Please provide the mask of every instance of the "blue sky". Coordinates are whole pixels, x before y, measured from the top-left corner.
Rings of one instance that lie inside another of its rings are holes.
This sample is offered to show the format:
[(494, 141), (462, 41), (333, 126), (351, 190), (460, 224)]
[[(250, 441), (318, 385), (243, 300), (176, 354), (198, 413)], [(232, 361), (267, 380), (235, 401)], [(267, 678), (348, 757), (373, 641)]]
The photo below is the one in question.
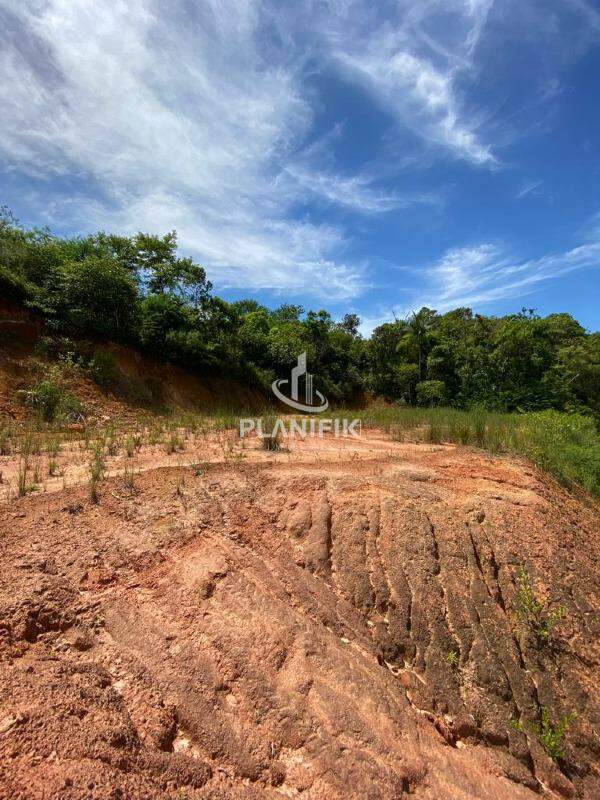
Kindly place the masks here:
[(465, 304), (482, 313), (502, 314), (533, 306), (540, 314), (568, 310), (590, 329), (600, 328), (600, 6), (585, 0), (414, 0), (307, 0), (294, 3), (263, 0), (122, 0), (104, 4), (87, 0), (0, 0), (0, 197), (25, 224), (47, 225), (61, 235), (104, 229), (121, 232), (177, 230), (182, 250), (204, 264), (217, 292), (229, 300), (252, 296), (271, 306), (286, 301), (329, 310), (336, 316), (355, 311), (364, 319), (363, 330), (426, 304), (441, 311)]

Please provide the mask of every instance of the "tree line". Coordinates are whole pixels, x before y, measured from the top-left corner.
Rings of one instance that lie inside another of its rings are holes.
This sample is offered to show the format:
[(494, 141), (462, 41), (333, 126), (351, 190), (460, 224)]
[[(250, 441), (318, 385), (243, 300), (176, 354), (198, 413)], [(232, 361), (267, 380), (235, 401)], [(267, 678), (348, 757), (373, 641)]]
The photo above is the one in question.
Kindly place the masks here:
[(81, 237), (57, 237), (46, 229), (25, 229), (4, 206), (0, 211), (0, 294), (39, 313), (56, 334), (115, 340), (190, 369), (239, 377), (266, 388), (277, 377), (286, 376), (301, 352), (307, 351), (308, 362), (321, 391), (334, 403), (353, 403), (369, 394), (409, 405), (479, 406), (499, 411), (553, 409), (600, 412), (600, 333), (588, 333), (570, 314), (560, 312), (541, 318), (531, 308), (503, 317), (483, 316), (463, 307), (441, 314), (427, 308), (377, 327), (368, 339), (359, 334), (360, 319), (353, 313), (335, 321), (326, 310), (307, 311), (300, 305), (286, 304), (272, 310), (250, 299), (229, 303), (214, 295), (203, 267), (178, 254), (176, 232), (160, 236), (142, 233), (128, 237), (101, 232)]

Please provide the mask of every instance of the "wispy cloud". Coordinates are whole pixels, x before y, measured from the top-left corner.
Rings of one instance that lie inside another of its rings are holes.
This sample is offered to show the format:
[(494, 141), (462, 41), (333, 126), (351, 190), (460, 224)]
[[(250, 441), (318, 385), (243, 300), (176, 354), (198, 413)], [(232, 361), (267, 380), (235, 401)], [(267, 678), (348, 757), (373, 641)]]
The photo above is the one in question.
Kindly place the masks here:
[[(358, 239), (377, 215), (389, 215), (389, 229), (381, 228), (387, 258), (400, 233), (394, 211), (438, 204), (448, 191), (445, 170), (418, 184), (437, 157), (488, 169), (501, 165), (499, 141), (492, 137), (473, 88), (481, 74), (481, 54), (497, 15), (511, 16), (491, 0), (395, 0), (377, 5), (364, 0), (306, 0), (296, 5), (270, 0), (173, 0), (168, 9), (158, 0), (98, 4), (80, 0), (0, 0), (0, 21), (4, 34), (0, 47), (0, 167), (25, 188), (33, 216), (55, 227), (67, 218), (84, 231), (100, 226), (122, 231), (178, 229), (182, 246), (205, 265), (217, 288), (269, 290), (343, 301), (357, 297), (375, 283), (368, 260), (355, 260), (350, 254), (368, 250)], [(481, 302), (515, 293), (592, 258), (594, 242), (580, 249), (528, 263), (512, 263), (505, 253), (487, 244), (451, 252), (423, 273), (423, 285), (440, 285), (442, 303)], [(595, 33), (600, 15), (586, 0), (569, 0), (564, 7)], [(541, 14), (544, 35), (558, 39), (562, 10), (554, 16)], [(519, 187), (521, 199), (539, 188), (533, 182)], [(543, 74), (550, 91), (555, 91), (554, 76)], [(528, 21), (540, 13), (538, 7), (524, 11)]]
[(542, 180), (535, 180), (533, 181), (525, 181), (521, 186), (516, 195), (516, 199), (521, 199), (531, 194), (538, 194), (537, 190), (542, 184)]
[[(348, 79), (360, 83), (387, 111), (424, 141), (443, 148), (456, 156), (478, 165), (493, 165), (498, 162), (489, 145), (481, 141), (471, 114), (462, 108), (457, 85), (459, 75), (474, 68), (473, 56), (494, 0), (469, 0), (465, 2), (440, 3), (435, 1), (417, 4), (398, 3), (399, 13), (393, 24), (385, 23), (375, 27), (355, 24), (354, 20), (365, 21), (364, 6), (358, 3), (348, 3), (344, 23), (328, 29), (326, 36), (331, 56)], [(446, 26), (448, 12), (453, 15), (452, 26)]]
[(404, 271), (411, 273), (420, 272), (423, 286), (419, 290), (409, 289), (407, 299), (386, 306), (380, 305), (376, 313), (367, 316), (362, 320), (361, 333), (367, 336), (377, 327), (396, 318), (403, 319), (425, 305), (442, 313), (462, 306), (484, 311), (488, 305), (501, 300), (516, 298), (521, 299), (533, 293), (541, 284), (553, 281), (576, 271), (588, 269), (600, 269), (600, 213), (592, 219), (588, 232), (587, 241), (567, 251), (546, 254), (539, 258), (526, 260), (511, 257), (500, 244), (486, 243), (448, 249), (437, 262), (426, 265), (418, 270), (412, 267), (403, 267)]
[[(302, 90), (302, 60), (261, 46), (265, 9), (260, 1), (208, 0), (193, 10), (187, 3), (173, 3), (166, 17), (160, 4), (151, 0), (98, 6), (81, 0), (7, 3), (3, 14), (12, 36), (0, 53), (0, 104), (0, 154), (11, 168), (44, 180), (74, 179), (89, 190), (79, 189), (74, 205), (72, 189), (62, 197), (72, 216), (77, 211), (84, 227), (107, 223), (121, 230), (141, 227), (179, 229), (181, 243), (205, 263), (216, 285), (306, 292), (340, 298), (359, 293), (362, 266), (348, 264), (340, 256), (346, 246), (343, 230), (294, 218), (289, 212), (310, 179), (312, 192), (360, 212), (383, 212), (401, 201), (375, 189), (359, 174), (344, 180), (328, 175), (289, 172), (286, 167), (313, 123), (313, 111)], [(59, 189), (53, 197), (55, 215), (62, 209)]]
[(427, 268), (426, 273), (432, 288), (430, 296), (423, 295), (413, 306), (428, 305), (442, 311), (461, 306), (480, 306), (499, 300), (525, 296), (533, 292), (541, 283), (550, 281), (575, 271), (600, 267), (600, 238), (596, 238), (564, 252), (550, 253), (536, 259), (520, 260), (510, 256), (500, 246), (488, 243), (448, 250), (439, 261)]
[(386, 192), (373, 188), (371, 178), (362, 175), (349, 177), (292, 164), (286, 167), (287, 174), (302, 188), (332, 203), (351, 208), (366, 213), (380, 213), (417, 204), (435, 204), (440, 202), (440, 196), (431, 192)]

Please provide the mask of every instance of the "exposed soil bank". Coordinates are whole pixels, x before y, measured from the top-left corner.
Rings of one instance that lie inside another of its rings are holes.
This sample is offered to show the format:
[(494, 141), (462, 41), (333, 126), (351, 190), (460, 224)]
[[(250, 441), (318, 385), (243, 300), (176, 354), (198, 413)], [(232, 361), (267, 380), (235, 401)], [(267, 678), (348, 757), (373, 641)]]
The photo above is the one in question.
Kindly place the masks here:
[[(377, 434), (364, 434), (360, 442), (310, 441), (287, 453), (268, 454), (250, 442), (244, 451), (199, 438), (170, 461), (142, 449), (133, 491), (118, 474), (101, 484), (99, 505), (91, 503), (86, 485), (61, 486), (0, 504), (0, 798), (133, 798), (237, 798), (376, 799), (533, 798), (537, 795), (588, 798), (600, 797), (598, 770), (598, 517), (520, 461), (490, 458), (462, 447), (396, 444)], [(540, 597), (567, 610), (550, 643), (541, 643), (516, 615), (516, 573), (524, 564)], [(567, 732), (564, 759), (550, 760), (529, 725), (541, 705), (557, 718), (574, 710), (579, 714)], [(510, 725), (522, 719), (525, 733)]]

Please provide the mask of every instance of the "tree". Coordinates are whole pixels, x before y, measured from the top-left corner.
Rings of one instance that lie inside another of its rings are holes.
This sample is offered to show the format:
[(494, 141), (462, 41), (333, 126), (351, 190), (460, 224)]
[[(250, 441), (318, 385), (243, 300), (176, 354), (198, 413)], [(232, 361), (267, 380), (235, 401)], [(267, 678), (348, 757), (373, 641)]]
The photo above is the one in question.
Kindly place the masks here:
[(183, 332), (191, 331), (191, 321), (189, 313), (180, 299), (167, 295), (150, 295), (142, 300), (140, 307), (141, 322), (139, 332), (139, 337), (142, 344), (153, 352), (160, 354), (170, 333), (174, 331)]
[(407, 329), (404, 341), (400, 343), (400, 347), (404, 347), (413, 348), (416, 355), (416, 360), (419, 370), (419, 374), (422, 381), (426, 375), (426, 363), (427, 355), (432, 343), (432, 338), (431, 333), (435, 320), (437, 312), (424, 307), (420, 311), (412, 314), (406, 322)]
[(407, 363), (409, 364), (401, 364), (396, 366), (393, 371), (393, 399), (404, 399), (409, 405), (415, 403), (415, 392), (419, 379), (419, 369), (417, 364)]
[(359, 336), (359, 328), (361, 321), (359, 316), (355, 314), (348, 314), (350, 313), (344, 315), (342, 321), (338, 323), (338, 327), (343, 331), (354, 337)]
[(115, 339), (127, 339), (132, 335), (137, 312), (137, 288), (134, 280), (128, 271), (117, 261), (113, 259), (91, 256), (82, 261), (70, 261), (61, 266), (57, 283), (50, 298), (51, 303), (58, 319), (65, 322), (67, 326), (78, 331)]
[(446, 399), (446, 388), (444, 382), (439, 380), (427, 380), (418, 383), (416, 386), (416, 393), (417, 403), (422, 406), (436, 406), (443, 405)]

